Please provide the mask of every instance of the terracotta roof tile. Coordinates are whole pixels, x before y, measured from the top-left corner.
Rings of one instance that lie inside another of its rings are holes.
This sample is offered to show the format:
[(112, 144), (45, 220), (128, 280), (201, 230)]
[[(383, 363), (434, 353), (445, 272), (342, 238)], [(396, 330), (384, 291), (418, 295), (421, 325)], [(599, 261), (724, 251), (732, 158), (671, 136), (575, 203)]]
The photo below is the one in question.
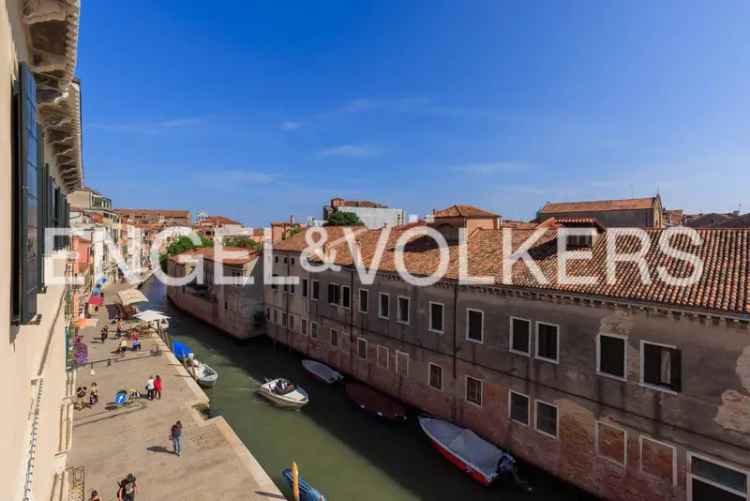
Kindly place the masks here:
[(454, 205), (447, 208), (433, 212), (433, 217), (438, 218), (463, 217), (469, 218), (474, 217), (490, 217), (495, 218), (499, 215), (470, 205)]
[[(174, 256), (170, 256), (170, 259), (182, 262), (201, 255), (206, 260), (216, 261), (213, 247), (204, 247), (202, 248), (193, 249)], [(257, 252), (251, 251), (245, 248), (237, 247), (224, 247), (224, 252), (245, 252), (247, 257), (239, 258), (226, 258), (222, 260), (223, 263), (229, 265), (243, 265), (251, 262), (257, 258), (260, 254)]]
[(548, 202), (540, 211), (540, 213), (557, 213), (595, 211), (625, 210), (644, 209), (650, 209), (656, 204), (656, 197), (648, 197), (646, 198), (623, 199), (617, 200), (583, 201), (571, 202)]

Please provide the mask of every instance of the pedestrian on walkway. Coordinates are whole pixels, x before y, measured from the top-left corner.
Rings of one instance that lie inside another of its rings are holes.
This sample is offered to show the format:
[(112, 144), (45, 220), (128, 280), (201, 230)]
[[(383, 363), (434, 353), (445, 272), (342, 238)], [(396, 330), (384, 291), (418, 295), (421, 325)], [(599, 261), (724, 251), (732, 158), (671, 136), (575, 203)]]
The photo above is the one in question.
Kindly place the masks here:
[(92, 406), (98, 403), (98, 387), (96, 382), (92, 382), (91, 387), (89, 391), (89, 406)]
[(158, 399), (161, 399), (162, 391), (162, 380), (158, 374), (157, 374), (155, 378), (154, 383), (155, 394)]
[(85, 407), (84, 400), (85, 396), (86, 398), (87, 391), (86, 387), (78, 387), (76, 391), (77, 402), (76, 403), (75, 407), (77, 410), (81, 410)]
[(119, 353), (124, 355), (128, 349), (128, 345), (127, 340), (123, 337), (120, 342), (119, 348), (118, 351)]
[(105, 326), (101, 329), (101, 331), (100, 335), (102, 344), (107, 340), (108, 336), (108, 328), (109, 327)]
[(117, 498), (120, 501), (135, 501), (135, 495), (138, 491), (135, 477), (131, 472), (127, 477), (118, 484), (119, 488), (118, 487)]
[(153, 375), (148, 378), (146, 385), (147, 397), (150, 401), (154, 399), (155, 387), (155, 380)]
[(181, 444), (182, 426), (181, 421), (178, 420), (171, 428), (170, 434), (170, 438), (173, 444), (174, 451), (177, 456), (181, 456)]
[(90, 499), (88, 500), (91, 501), (102, 501), (102, 499), (99, 495), (97, 490), (92, 490)]
[(133, 335), (132, 340), (132, 350), (135, 351), (140, 351), (141, 347), (141, 344), (139, 336), (137, 332), (136, 331)]

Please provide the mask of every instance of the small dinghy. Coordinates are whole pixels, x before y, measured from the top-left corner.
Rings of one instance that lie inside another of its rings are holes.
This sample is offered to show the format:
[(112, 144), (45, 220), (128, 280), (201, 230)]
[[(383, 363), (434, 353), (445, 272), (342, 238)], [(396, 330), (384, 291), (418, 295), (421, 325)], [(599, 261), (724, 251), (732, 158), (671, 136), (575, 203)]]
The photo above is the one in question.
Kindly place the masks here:
[(499, 475), (510, 474), (518, 485), (530, 490), (526, 483), (520, 480), (517, 475), (513, 456), (483, 439), (470, 430), (439, 419), (424, 417), (419, 417), (419, 422), (422, 429), (432, 442), (433, 446), (449, 461), (476, 481), (485, 486), (489, 486)]
[(345, 391), (348, 397), (362, 409), (385, 419), (392, 420), (407, 420), (406, 408), (397, 401), (382, 393), (366, 385), (352, 381), (346, 383), (345, 387)]
[(195, 370), (194, 376), (199, 385), (205, 387), (211, 387), (215, 385), (218, 379), (218, 373), (214, 369), (207, 365), (203, 363), (199, 363)]
[(290, 408), (299, 408), (305, 405), (309, 402), (309, 398), (308, 394), (305, 390), (291, 382), (283, 378), (279, 378), (268, 381), (259, 388), (258, 393), (272, 402), (281, 407)]
[(303, 360), (302, 363), (303, 367), (315, 377), (324, 382), (330, 384), (334, 383), (343, 379), (343, 375), (335, 370), (324, 364), (313, 360)]
[[(299, 481), (300, 501), (324, 501), (325, 499), (321, 493), (311, 486), (300, 476)], [(292, 473), (290, 468), (287, 468), (282, 471), (282, 475), (290, 487), (293, 488)]]
[(192, 350), (185, 344), (181, 343), (177, 341), (172, 341), (172, 351), (178, 360), (183, 361), (193, 354)]

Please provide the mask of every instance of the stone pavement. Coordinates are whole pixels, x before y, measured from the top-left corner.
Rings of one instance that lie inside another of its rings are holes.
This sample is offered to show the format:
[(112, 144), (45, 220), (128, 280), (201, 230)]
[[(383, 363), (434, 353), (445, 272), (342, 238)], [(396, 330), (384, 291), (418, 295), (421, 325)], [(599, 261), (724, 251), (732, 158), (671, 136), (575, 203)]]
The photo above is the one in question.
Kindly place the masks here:
[[(89, 387), (95, 381), (99, 389), (99, 404), (76, 412), (73, 433), (73, 445), (68, 457), (68, 467), (72, 469), (83, 467), (86, 500), (93, 489), (98, 490), (104, 501), (116, 500), (117, 482), (131, 472), (136, 476), (139, 491), (137, 501), (272, 500), (285, 499), (273, 482), (222, 417), (205, 419), (197, 408), (207, 407), (210, 400), (161, 341), (156, 337), (143, 339), (141, 352), (128, 354), (121, 358), (113, 353), (118, 343), (112, 335), (104, 344), (100, 343), (97, 334), (106, 321), (106, 308), (99, 308), (99, 326), (82, 330), (90, 360), (115, 359), (110, 363), (103, 361), (95, 364), (93, 376), (89, 365), (78, 369), (76, 385)], [(163, 381), (163, 399), (151, 401), (142, 399), (121, 408), (113, 408), (113, 398), (118, 390), (132, 388), (143, 392), (147, 377), (158, 373)], [(173, 454), (169, 434), (171, 425), (178, 420), (183, 424), (182, 457)], [(105, 291), (105, 304), (116, 302), (116, 291), (125, 287), (114, 286)], [(71, 490), (70, 501), (78, 497)]]

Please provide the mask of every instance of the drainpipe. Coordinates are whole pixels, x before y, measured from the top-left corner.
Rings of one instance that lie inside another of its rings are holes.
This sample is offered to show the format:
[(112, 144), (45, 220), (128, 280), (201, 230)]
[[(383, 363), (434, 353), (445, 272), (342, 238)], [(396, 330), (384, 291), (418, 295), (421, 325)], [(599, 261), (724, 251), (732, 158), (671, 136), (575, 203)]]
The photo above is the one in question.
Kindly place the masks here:
[(456, 281), (453, 288), (453, 309), (454, 313), (453, 324), (452, 350), (453, 366), (453, 375), (454, 381), (457, 377), (457, 354), (458, 350), (457, 337), (457, 325), (458, 313), (457, 309), (458, 297), (458, 281)]

